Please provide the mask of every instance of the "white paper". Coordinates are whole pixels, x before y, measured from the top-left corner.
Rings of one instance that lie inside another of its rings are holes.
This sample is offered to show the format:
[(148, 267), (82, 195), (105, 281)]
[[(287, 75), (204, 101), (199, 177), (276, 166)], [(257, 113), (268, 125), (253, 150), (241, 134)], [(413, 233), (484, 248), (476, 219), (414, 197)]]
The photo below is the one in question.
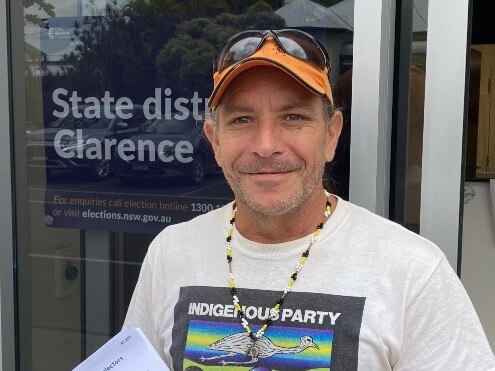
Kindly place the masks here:
[(161, 358), (140, 329), (130, 327), (124, 329), (106, 343), (82, 363), (72, 371), (166, 371), (170, 371)]

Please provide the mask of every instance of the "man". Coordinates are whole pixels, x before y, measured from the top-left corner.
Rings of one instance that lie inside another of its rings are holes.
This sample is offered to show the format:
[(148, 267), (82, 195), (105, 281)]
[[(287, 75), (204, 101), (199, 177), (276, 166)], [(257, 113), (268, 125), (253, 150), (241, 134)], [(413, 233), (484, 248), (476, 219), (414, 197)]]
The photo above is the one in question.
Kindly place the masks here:
[(206, 370), (221, 366), (226, 369), (293, 370), (324, 369), (343, 370), (495, 370), (495, 361), (475, 312), (461, 284), (442, 253), (435, 245), (399, 226), (326, 192), (322, 186), (323, 166), (333, 159), (342, 124), (342, 116), (333, 106), (328, 74), (328, 57), (323, 49), (310, 35), (295, 30), (249, 31), (233, 36), (220, 51), (214, 66), (214, 89), (209, 102), (213, 118), (205, 122), (205, 132), (212, 145), (217, 160), (236, 197), (233, 203), (187, 222), (166, 228), (153, 242), (145, 259), (124, 326), (140, 327), (170, 367), (176, 370)]

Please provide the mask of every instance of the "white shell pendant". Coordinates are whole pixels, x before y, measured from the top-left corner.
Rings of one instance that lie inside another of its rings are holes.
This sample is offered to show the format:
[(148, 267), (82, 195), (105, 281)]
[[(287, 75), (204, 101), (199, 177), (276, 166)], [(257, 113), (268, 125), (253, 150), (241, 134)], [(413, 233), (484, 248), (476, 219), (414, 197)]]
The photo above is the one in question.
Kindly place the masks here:
[(255, 344), (253, 344), (250, 348), (247, 354), (253, 358), (257, 358), (259, 353), (259, 351)]

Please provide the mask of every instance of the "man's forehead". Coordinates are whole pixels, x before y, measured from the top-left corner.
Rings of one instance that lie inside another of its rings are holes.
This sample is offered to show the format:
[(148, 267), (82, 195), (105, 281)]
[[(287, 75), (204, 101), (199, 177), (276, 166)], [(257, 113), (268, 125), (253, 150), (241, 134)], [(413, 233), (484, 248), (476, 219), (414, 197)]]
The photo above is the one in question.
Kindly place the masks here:
[[(288, 74), (272, 67), (253, 68), (244, 72), (235, 78), (228, 86), (222, 98), (222, 105), (249, 106), (248, 101), (260, 99), (272, 99), (273, 103), (294, 105), (301, 102), (311, 101), (318, 96), (311, 92)], [(278, 97), (283, 97), (285, 102), (277, 102)]]
[[(314, 108), (310, 101), (305, 99), (302, 100), (298, 99), (292, 100), (277, 100), (269, 101), (271, 109), (278, 111), (283, 111), (305, 109), (312, 109)], [(252, 103), (240, 98), (239, 100), (233, 99), (222, 104), (222, 109), (224, 113), (234, 113), (251, 112), (257, 110), (257, 106), (255, 102)], [(262, 96), (261, 99), (265, 99)]]

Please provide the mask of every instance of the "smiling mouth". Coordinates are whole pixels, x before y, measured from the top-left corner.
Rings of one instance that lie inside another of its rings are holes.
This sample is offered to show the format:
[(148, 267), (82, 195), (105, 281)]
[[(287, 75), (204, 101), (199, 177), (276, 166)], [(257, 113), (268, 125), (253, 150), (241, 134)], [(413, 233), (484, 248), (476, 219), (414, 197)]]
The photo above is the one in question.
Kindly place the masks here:
[(254, 174), (283, 174), (292, 172), (294, 170), (287, 170), (285, 171), (261, 171), (253, 173)]
[(252, 172), (244, 172), (244, 174), (251, 175), (270, 175), (287, 174), (295, 171), (295, 169), (289, 169), (285, 170), (264, 170)]
[(296, 172), (304, 168), (304, 164), (300, 161), (276, 161), (269, 159), (263, 159), (259, 161), (246, 163), (242, 164), (238, 164), (234, 165), (234, 170), (241, 174), (247, 175), (258, 176), (280, 176)]
[(249, 173), (245, 173), (246, 176), (252, 177), (255, 179), (263, 179), (267, 180), (271, 179), (275, 180), (276, 179), (280, 179), (289, 175), (293, 173), (294, 171), (295, 170), (286, 171), (288, 170), (284, 171), (262, 171)]

